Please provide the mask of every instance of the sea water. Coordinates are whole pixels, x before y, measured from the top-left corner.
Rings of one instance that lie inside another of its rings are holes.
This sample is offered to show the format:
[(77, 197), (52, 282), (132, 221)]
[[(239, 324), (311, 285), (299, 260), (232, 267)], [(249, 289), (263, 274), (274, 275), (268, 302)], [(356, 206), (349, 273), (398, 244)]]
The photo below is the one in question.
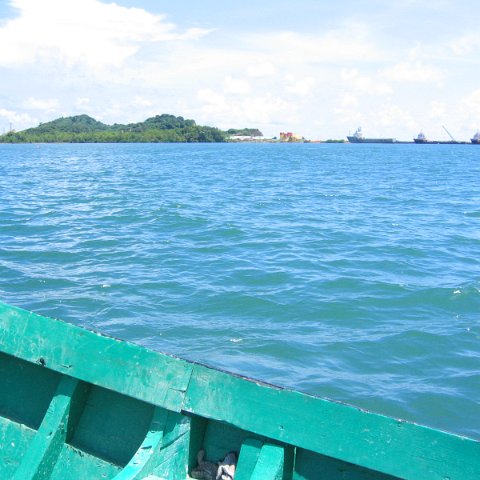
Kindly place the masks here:
[(0, 145), (0, 300), (169, 353), (284, 386), (480, 439), (480, 146), (467, 145), (194, 144)]

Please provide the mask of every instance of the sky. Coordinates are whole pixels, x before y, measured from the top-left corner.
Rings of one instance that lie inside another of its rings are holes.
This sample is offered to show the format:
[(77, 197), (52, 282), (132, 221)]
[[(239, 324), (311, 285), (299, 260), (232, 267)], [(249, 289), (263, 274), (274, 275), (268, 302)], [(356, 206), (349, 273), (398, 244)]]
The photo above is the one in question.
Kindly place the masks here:
[(0, 133), (10, 129), (21, 130), (63, 116), (87, 114), (108, 124), (138, 122), (163, 112), (194, 119), (197, 123), (222, 128), (259, 128), (267, 137), (289, 131), (314, 139), (343, 138), (361, 125), (366, 137), (393, 137), (409, 141), (422, 130), (430, 140), (448, 139), (443, 124), (457, 140), (469, 140), (480, 126), (480, 13), (477, 2), (462, 0), (361, 0), (321, 1), (317, 0), (228, 2), (216, 0), (186, 0), (174, 2), (163, 0), (119, 0), (115, 3), (97, 0), (0, 0)]

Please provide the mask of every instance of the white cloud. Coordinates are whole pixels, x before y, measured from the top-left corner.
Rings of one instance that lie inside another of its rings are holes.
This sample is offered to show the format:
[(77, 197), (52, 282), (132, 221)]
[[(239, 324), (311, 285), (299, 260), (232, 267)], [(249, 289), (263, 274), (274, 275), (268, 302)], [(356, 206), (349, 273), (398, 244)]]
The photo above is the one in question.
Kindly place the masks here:
[(241, 79), (235, 79), (229, 76), (224, 79), (224, 89), (225, 93), (233, 94), (237, 94), (244, 95), (250, 93), (251, 89), (251, 85), (248, 81)]
[(351, 108), (352, 107), (358, 107), (359, 103), (358, 97), (357, 96), (350, 93), (347, 93), (340, 101), (340, 105), (343, 107)]
[(292, 75), (287, 75), (286, 79), (289, 83), (286, 88), (286, 91), (293, 94), (301, 96), (305, 96), (309, 94), (312, 90), (316, 82), (313, 77), (309, 76), (299, 79)]
[(348, 128), (352, 126), (356, 126), (360, 125), (365, 124), (365, 118), (359, 110), (355, 108), (336, 106), (333, 110), (336, 117), (336, 123), (343, 126)]
[(429, 112), (429, 116), (433, 119), (440, 120), (446, 116), (447, 112), (447, 107), (445, 103), (437, 101), (433, 101), (430, 105)]
[(329, 62), (336, 62), (350, 60), (378, 60), (385, 55), (373, 44), (367, 38), (365, 31), (357, 26), (353, 25), (348, 28), (331, 31), (320, 35), (305, 34), (294, 32), (282, 32), (251, 36), (250, 41), (261, 49), (269, 51), (276, 55), (276, 61), (286, 64)]
[(423, 64), (420, 60), (410, 61), (397, 63), (396, 65), (383, 71), (383, 76), (392, 81), (401, 82), (435, 83), (440, 84), (444, 76), (441, 70), (432, 66)]
[(194, 28), (182, 32), (172, 23), (167, 22), (163, 16), (152, 14), (140, 8), (126, 8), (113, 3), (108, 4), (95, 0), (12, 0), (10, 5), (19, 11), (19, 16), (3, 24), (0, 30), (0, 65), (7, 66), (29, 64), (40, 61), (54, 62), (59, 61), (68, 65), (83, 64), (95, 69), (122, 65), (126, 59), (132, 56), (146, 43), (193, 39), (206, 35), (207, 30)]
[(276, 69), (272, 63), (268, 62), (262, 62), (264, 63), (259, 62), (258, 64), (253, 65), (249, 65), (247, 69), (247, 75), (251, 77), (267, 77), (272, 76), (276, 74)]
[(225, 99), (224, 95), (218, 93), (210, 89), (202, 89), (198, 91), (197, 96), (198, 100), (206, 105), (212, 105), (212, 106), (216, 105), (223, 106), (225, 103)]
[(471, 34), (467, 34), (453, 41), (450, 45), (451, 50), (457, 55), (462, 56), (475, 52), (476, 52), (478, 56), (478, 51), (480, 47), (480, 34), (476, 33)]
[(405, 111), (404, 109), (397, 105), (392, 104), (388, 104), (381, 107), (376, 114), (378, 125), (385, 127), (396, 127), (399, 125), (406, 126), (412, 129), (417, 128), (417, 123), (414, 119), (409, 112)]
[(90, 105), (90, 98), (86, 97), (80, 97), (76, 99), (75, 104), (77, 108), (88, 108)]
[(460, 103), (463, 116), (465, 122), (468, 128), (476, 130), (480, 129), (480, 89), (476, 89), (464, 97)]
[(143, 97), (139, 95), (135, 95), (132, 102), (134, 106), (139, 107), (149, 107), (153, 106), (153, 102), (149, 99)]
[(2, 108), (0, 108), (0, 118), (5, 122), (11, 123), (13, 129), (20, 130), (28, 127), (38, 123), (37, 119), (26, 113), (20, 113)]
[(200, 103), (199, 112), (200, 116), (204, 118), (215, 118), (221, 128), (225, 128), (246, 125), (260, 126), (277, 122), (279, 118), (283, 118), (287, 113), (292, 124), (296, 121), (295, 116), (295, 107), (281, 98), (275, 97), (269, 94), (258, 96), (252, 96), (232, 97), (227, 95), (223, 95), (210, 89), (202, 89), (198, 91), (197, 97)]
[(23, 104), (23, 108), (29, 108), (35, 110), (40, 110), (48, 112), (51, 111), (55, 111), (59, 106), (59, 101), (56, 99), (40, 99), (29, 97)]
[(374, 95), (386, 95), (391, 94), (393, 90), (390, 85), (387, 84), (383, 81), (374, 80), (371, 76), (360, 74), (358, 70), (354, 68), (350, 69), (342, 69), (340, 76), (343, 81), (347, 84), (349, 88), (355, 90)]

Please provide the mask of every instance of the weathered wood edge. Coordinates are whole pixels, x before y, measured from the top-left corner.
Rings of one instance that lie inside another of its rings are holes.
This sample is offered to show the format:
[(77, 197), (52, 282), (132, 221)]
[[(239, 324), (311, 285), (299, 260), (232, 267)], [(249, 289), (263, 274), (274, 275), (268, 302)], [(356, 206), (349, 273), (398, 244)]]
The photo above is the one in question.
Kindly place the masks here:
[(180, 411), (184, 396), (192, 371), (192, 365), (181, 359), (163, 354), (126, 342), (78, 327), (62, 321), (46, 317), (0, 303), (0, 351), (90, 383), (101, 386), (174, 411)]
[(373, 470), (405, 479), (445, 479), (450, 478), (475, 479), (480, 478), (480, 441), (436, 430), (416, 424), (369, 412), (347, 405), (300, 393), (295, 391), (274, 389), (259, 382), (249, 381), (221, 372), (196, 365), (185, 398), (184, 410), (206, 417), (230, 423), (251, 432)]
[(176, 412), (182, 411), (225, 422), (279, 441), (402, 478), (480, 478), (480, 442), (467, 438), (369, 412), (347, 405), (276, 387), (154, 351), (69, 324), (0, 303), (0, 351), (84, 381), (107, 388)]
[(54, 467), (63, 445), (68, 439), (72, 423), (76, 422), (81, 410), (74, 405), (76, 400), (83, 404), (87, 390), (86, 385), (76, 379), (67, 376), (63, 376), (57, 388), (56, 393), (51, 402), (43, 420), (19, 467), (15, 473), (14, 480), (37, 480), (49, 478)]

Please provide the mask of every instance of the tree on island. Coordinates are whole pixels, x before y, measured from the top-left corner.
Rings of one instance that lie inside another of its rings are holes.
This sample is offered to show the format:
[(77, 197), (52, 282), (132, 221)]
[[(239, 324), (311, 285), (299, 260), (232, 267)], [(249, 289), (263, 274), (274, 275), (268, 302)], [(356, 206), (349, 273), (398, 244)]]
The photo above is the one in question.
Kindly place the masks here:
[(183, 143), (224, 142), (228, 139), (226, 133), (214, 127), (196, 125), (196, 121), (167, 114), (163, 114), (149, 118), (143, 122), (128, 124), (115, 124), (110, 126), (98, 121), (87, 115), (81, 115), (61, 118), (41, 124), (37, 127), (17, 132), (12, 131), (0, 136), (0, 143), (123, 143), (150, 142)]
[(249, 128), (237, 129), (232, 128), (228, 130), (227, 129), (226, 133), (232, 136), (242, 136), (259, 137), (263, 137), (263, 133), (258, 129), (253, 128)]

